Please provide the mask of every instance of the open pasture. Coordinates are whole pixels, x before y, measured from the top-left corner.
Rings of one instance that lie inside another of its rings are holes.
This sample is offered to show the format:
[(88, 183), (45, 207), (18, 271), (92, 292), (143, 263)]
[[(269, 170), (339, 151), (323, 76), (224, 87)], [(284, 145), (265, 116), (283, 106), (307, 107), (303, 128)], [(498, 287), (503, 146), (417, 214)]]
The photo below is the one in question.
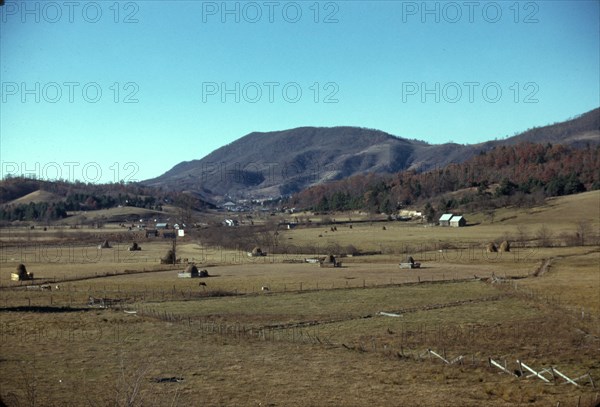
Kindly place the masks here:
[[(528, 405), (594, 406), (600, 399), (600, 278), (598, 245), (537, 247), (532, 236), (545, 223), (554, 235), (575, 231), (574, 222), (582, 215), (569, 212), (564, 222), (546, 223), (548, 217), (585, 207), (591, 216), (599, 193), (556, 199), (546, 207), (497, 213), (493, 223), (481, 214), (467, 215), (481, 224), (459, 229), (431, 227), (401, 222), (355, 224), (352, 229), (338, 224), (336, 232), (325, 226), (279, 230), (276, 248), (264, 248), (270, 255), (251, 259), (244, 250), (226, 250), (201, 246), (202, 236), (189, 236), (177, 242), (177, 257), (186, 258), (209, 272), (209, 278), (182, 279), (176, 276), (186, 265), (160, 265), (159, 259), (172, 247), (169, 239), (140, 240), (141, 252), (128, 252), (129, 240), (111, 242), (112, 249), (96, 249), (101, 241), (96, 229), (67, 229), (64, 234), (84, 233), (80, 243), (63, 237), (47, 240), (40, 229), (18, 231), (22, 236), (2, 234), (0, 258), (0, 372), (2, 401), (10, 405), (255, 405), (286, 406), (441, 405), (488, 406)], [(537, 378), (517, 378), (489, 365), (488, 357), (505, 364), (512, 371), (518, 358), (539, 370), (553, 366), (573, 378), (588, 375), (575, 386), (558, 379), (549, 385)], [(342, 268), (321, 268), (316, 264), (297, 262), (351, 244), (361, 251), (381, 252), (364, 256), (341, 257)], [(521, 223), (527, 226), (528, 239), (507, 252), (487, 253), (486, 242), (522, 232)], [(34, 281), (12, 282), (9, 275), (22, 261), (36, 277)], [(423, 264), (421, 269), (403, 270), (397, 265), (409, 255)], [(113, 308), (88, 307), (89, 296), (113, 301)], [(451, 359), (463, 356), (462, 364), (445, 364), (427, 349)], [(49, 283), (52, 290), (40, 290), (39, 285)], [(592, 236), (598, 221), (592, 220)], [(123, 229), (106, 226), (108, 232)]]

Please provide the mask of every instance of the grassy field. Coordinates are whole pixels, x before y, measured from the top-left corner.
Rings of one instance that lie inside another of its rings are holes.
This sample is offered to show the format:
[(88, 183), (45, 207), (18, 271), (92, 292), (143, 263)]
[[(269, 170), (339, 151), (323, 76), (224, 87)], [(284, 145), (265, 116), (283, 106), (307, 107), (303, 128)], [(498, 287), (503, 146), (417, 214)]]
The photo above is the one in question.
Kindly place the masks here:
[[(599, 192), (550, 200), (547, 206), (527, 210), (499, 209), (492, 220), (485, 214), (466, 214), (473, 226), (459, 229), (432, 227), (402, 222), (362, 223), (349, 226), (296, 228), (279, 232), (279, 244), (288, 246), (284, 252), (251, 259), (244, 251), (203, 247), (193, 235), (177, 242), (178, 255), (209, 271), (209, 279), (178, 279), (177, 275), (186, 265), (161, 265), (159, 260), (171, 246), (170, 239), (139, 240), (141, 252), (127, 252), (131, 239), (115, 240), (111, 249), (96, 249), (103, 236), (123, 232), (119, 227), (64, 229), (50, 236), (40, 228), (0, 230), (0, 395), (5, 405), (79, 406), (83, 405), (364, 406), (368, 405), (453, 406), (490, 406), (531, 405), (591, 406), (600, 401), (600, 395), (585, 376), (578, 387), (558, 380), (552, 385), (535, 378), (517, 378), (489, 365), (489, 357), (515, 371), (517, 358), (538, 370), (552, 366), (572, 378), (589, 374), (598, 386), (600, 378), (600, 246), (592, 240), (599, 227)], [(591, 240), (584, 246), (537, 247), (533, 235), (544, 224), (555, 237), (574, 232), (582, 216), (588, 218)], [(342, 268), (321, 268), (317, 265), (291, 261), (312, 257), (332, 248), (351, 244), (363, 251), (377, 251), (381, 254), (342, 258)], [(506, 253), (487, 253), (483, 244), (526, 233), (529, 239)], [(37, 279), (26, 283), (10, 281), (10, 274), (21, 261)], [(422, 263), (422, 269), (404, 270), (397, 266), (409, 254)], [(88, 307), (89, 297), (114, 300), (114, 308)], [(462, 363), (446, 364), (427, 350), (433, 351), (451, 360), (462, 355)], [(39, 290), (39, 284), (51, 283), (52, 290)], [(323, 250), (302, 250), (319, 244)]]

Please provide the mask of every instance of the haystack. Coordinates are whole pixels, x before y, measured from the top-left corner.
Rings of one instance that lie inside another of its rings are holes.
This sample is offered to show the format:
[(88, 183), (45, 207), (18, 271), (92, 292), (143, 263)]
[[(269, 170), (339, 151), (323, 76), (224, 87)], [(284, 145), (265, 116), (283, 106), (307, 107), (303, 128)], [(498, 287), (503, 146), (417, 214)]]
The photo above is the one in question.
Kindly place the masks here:
[(16, 281), (32, 280), (33, 278), (33, 273), (28, 273), (24, 264), (20, 263), (17, 267), (17, 272), (15, 273), (11, 273), (11, 280)]
[(494, 242), (489, 242), (486, 246), (486, 251), (491, 253), (493, 252), (497, 252), (498, 250)]
[(510, 242), (509, 242), (506, 240), (502, 242), (500, 246), (500, 251), (503, 252), (510, 252)]
[(192, 278), (193, 277), (197, 277), (198, 275), (198, 268), (193, 264), (188, 264), (184, 272), (190, 274)]
[(265, 252), (263, 252), (261, 248), (257, 246), (253, 248), (251, 252), (250, 252), (247, 254), (251, 257), (258, 257), (265, 256), (268, 254)]
[(336, 258), (333, 254), (330, 254), (324, 258), (320, 261), (320, 267), (340, 267), (342, 262), (338, 262)]
[(161, 258), (161, 264), (171, 264), (175, 263), (175, 254), (173, 250), (168, 250), (168, 251), (165, 256)]
[(403, 269), (409, 269), (420, 268), (421, 264), (420, 262), (415, 262), (414, 258), (411, 256), (407, 256), (407, 257), (404, 262), (399, 264), (400, 268)]
[(199, 272), (197, 267), (193, 264), (189, 264), (183, 272), (178, 273), (178, 277), (181, 278), (195, 278), (199, 277)]
[(141, 247), (136, 243), (138, 242), (133, 242), (131, 246), (128, 249), (128, 251), (140, 251), (141, 249)]
[(103, 249), (112, 248), (110, 245), (108, 240), (105, 240), (102, 244), (98, 246), (99, 249)]

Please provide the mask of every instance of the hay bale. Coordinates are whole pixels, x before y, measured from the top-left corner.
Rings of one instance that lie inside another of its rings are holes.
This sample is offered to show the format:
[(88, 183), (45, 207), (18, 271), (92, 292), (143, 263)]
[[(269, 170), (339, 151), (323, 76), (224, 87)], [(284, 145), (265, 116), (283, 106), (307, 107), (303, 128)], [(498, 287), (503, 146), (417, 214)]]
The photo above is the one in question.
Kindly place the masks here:
[(486, 251), (490, 253), (493, 253), (498, 252), (497, 246), (496, 246), (494, 242), (489, 242), (486, 246)]
[(509, 242), (506, 240), (502, 242), (500, 246), (500, 251), (503, 252), (510, 252), (510, 242)]

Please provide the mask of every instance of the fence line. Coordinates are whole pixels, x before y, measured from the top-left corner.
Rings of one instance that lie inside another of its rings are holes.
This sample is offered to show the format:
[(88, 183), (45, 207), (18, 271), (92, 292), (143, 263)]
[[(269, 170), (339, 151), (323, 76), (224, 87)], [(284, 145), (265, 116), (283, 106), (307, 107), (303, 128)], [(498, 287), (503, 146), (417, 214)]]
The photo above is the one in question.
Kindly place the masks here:
[(543, 290), (537, 290), (519, 285), (519, 280), (512, 279), (494, 278), (492, 281), (492, 285), (500, 289), (509, 290), (514, 294), (522, 298), (532, 300), (550, 305), (558, 308), (562, 311), (569, 313), (573, 316), (581, 320), (596, 321), (600, 320), (600, 315), (593, 313), (589, 308), (581, 307), (578, 311), (568, 307), (568, 305), (561, 301), (560, 296), (544, 294)]

